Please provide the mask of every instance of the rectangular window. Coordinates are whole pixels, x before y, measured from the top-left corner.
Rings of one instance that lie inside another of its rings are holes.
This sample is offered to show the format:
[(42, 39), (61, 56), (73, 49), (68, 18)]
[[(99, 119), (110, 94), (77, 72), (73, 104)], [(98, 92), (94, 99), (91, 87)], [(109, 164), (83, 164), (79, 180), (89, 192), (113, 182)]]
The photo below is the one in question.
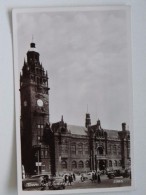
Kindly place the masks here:
[(109, 155), (110, 153), (111, 155), (111, 145), (108, 145), (107, 151)]
[(62, 153), (68, 153), (68, 147), (65, 143), (65, 145), (62, 145), (61, 148)]
[(75, 145), (71, 145), (71, 154), (76, 154), (76, 146)]
[(122, 147), (118, 146), (118, 154), (121, 155), (121, 148)]
[(83, 144), (79, 144), (78, 147), (78, 154), (83, 154)]
[(44, 150), (41, 150), (41, 158), (44, 158)]
[(87, 145), (85, 148), (85, 154), (89, 154), (89, 147)]
[(42, 124), (37, 124), (37, 133), (38, 137), (37, 135), (38, 139), (38, 143), (42, 141), (43, 133), (44, 125)]
[(48, 151), (49, 150), (45, 149), (45, 158), (48, 158)]
[(117, 155), (115, 154), (117, 154), (117, 149), (116, 145), (113, 145), (113, 154)]
[(37, 128), (39, 129), (43, 129), (44, 127), (44, 125), (42, 124), (37, 124)]

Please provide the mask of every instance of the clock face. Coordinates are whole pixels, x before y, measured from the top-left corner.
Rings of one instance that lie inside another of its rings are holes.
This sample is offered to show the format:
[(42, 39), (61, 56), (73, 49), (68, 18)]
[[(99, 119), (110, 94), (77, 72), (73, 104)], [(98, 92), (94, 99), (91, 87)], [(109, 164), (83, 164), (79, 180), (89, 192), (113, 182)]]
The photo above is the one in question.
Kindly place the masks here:
[(37, 105), (40, 107), (44, 106), (43, 105), (43, 101), (40, 99), (37, 100)]

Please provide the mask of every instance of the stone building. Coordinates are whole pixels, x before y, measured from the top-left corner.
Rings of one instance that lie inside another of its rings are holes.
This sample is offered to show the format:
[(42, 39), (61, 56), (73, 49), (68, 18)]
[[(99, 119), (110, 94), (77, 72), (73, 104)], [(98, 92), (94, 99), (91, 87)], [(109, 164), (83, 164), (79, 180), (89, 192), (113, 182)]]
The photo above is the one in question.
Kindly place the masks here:
[(20, 74), (20, 86), (21, 108), (21, 145), (22, 163), (27, 174), (47, 172), (54, 174), (66, 172), (86, 172), (92, 170), (118, 169), (125, 168), (130, 166), (130, 133), (126, 128), (126, 124), (122, 123), (121, 130), (108, 130), (102, 128), (100, 120), (99, 119), (95, 125), (91, 125), (90, 113), (87, 113), (85, 117), (85, 126), (80, 126), (70, 125), (64, 122), (63, 115), (59, 122), (51, 124), (49, 118), (49, 94), (48, 75), (40, 62), (38, 53), (35, 47), (35, 43), (31, 43), (30, 48), (27, 53), (27, 61), (24, 60), (24, 64), (22, 70), (22, 74)]

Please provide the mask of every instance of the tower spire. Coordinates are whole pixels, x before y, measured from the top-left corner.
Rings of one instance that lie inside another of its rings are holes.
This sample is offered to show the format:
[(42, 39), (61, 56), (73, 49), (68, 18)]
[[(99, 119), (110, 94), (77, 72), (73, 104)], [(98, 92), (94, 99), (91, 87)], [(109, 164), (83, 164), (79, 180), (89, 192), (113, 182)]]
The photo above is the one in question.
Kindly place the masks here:
[(31, 49), (32, 48), (35, 48), (34, 37), (32, 33), (32, 40), (30, 44)]
[(33, 42), (34, 37), (32, 33), (32, 44)]
[(85, 122), (85, 127), (88, 128), (91, 124), (90, 114), (88, 112), (86, 113)]

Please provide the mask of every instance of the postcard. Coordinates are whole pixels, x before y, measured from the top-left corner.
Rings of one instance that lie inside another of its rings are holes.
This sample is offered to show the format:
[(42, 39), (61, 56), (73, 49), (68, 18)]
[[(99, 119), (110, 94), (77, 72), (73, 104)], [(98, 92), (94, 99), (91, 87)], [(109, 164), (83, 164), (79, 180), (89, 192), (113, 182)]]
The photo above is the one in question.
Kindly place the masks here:
[(73, 193), (121, 191), (132, 190), (134, 185), (133, 162), (133, 137), (132, 114), (132, 74), (131, 51), (130, 12), (130, 6), (100, 6), (84, 7), (61, 7), (18, 9), (13, 9), (13, 30), (15, 82), (16, 125), (17, 147), (18, 194), (60, 194)]

